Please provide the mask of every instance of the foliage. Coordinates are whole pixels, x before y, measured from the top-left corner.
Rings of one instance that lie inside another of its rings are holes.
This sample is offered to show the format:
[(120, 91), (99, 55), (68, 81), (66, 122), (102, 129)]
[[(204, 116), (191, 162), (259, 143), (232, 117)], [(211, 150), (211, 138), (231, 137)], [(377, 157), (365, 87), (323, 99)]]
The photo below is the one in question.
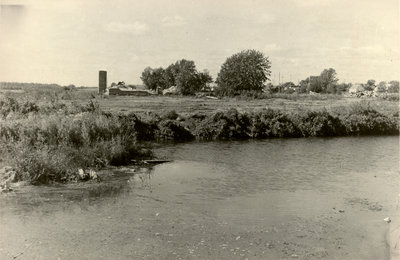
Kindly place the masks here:
[(372, 91), (374, 90), (376, 86), (375, 85), (376, 81), (372, 79), (368, 80), (366, 84), (363, 84), (364, 89), (367, 91)]
[(207, 71), (202, 72), (198, 72), (195, 65), (194, 61), (182, 59), (168, 66), (165, 70), (162, 68), (153, 69), (149, 67), (144, 70), (141, 78), (144, 84), (150, 89), (154, 90), (158, 88), (164, 89), (168, 88), (172, 86), (177, 86), (180, 92), (184, 95), (193, 95), (200, 90), (206, 86), (206, 84), (212, 82), (212, 78)]
[(218, 112), (212, 116), (206, 118), (200, 122), (195, 128), (193, 132), (196, 137), (201, 140), (213, 140), (220, 139), (218, 140), (235, 139), (244, 139), (249, 137), (248, 133), (250, 124), (250, 119), (247, 114), (243, 114), (239, 113), (236, 109), (231, 109), (226, 112)]
[(301, 135), (300, 131), (296, 125), (292, 121), (288, 114), (270, 109), (267, 109), (260, 112), (252, 114), (251, 136), (254, 138), (260, 138), (283, 137), (300, 137)]
[(165, 72), (163, 68), (157, 68), (153, 69), (149, 67), (148, 67), (142, 72), (141, 79), (145, 85), (148, 89), (155, 90), (159, 87), (159, 88), (164, 89), (168, 86), (165, 80), (164, 75)]
[(179, 123), (179, 122), (172, 120), (164, 120), (159, 123), (158, 128), (156, 131), (156, 139), (159, 140), (186, 141), (192, 140), (195, 138), (194, 137), (190, 131)]
[(169, 110), (171, 111), (167, 111), (164, 115), (163, 113), (163, 118), (171, 120), (176, 120), (179, 116), (179, 114), (174, 110)]
[(260, 91), (264, 88), (264, 83), (268, 80), (271, 73), (270, 69), (271, 67), (268, 57), (265, 57), (263, 53), (255, 50), (245, 50), (235, 54), (228, 58), (222, 66), (217, 78), (218, 90), (220, 95), (225, 95), (232, 96), (239, 92), (244, 90), (251, 91), (251, 90)]
[(340, 115), (340, 119), (346, 130), (346, 135), (380, 135), (395, 134), (399, 134), (399, 126), (397, 120), (389, 117), (378, 112), (368, 104), (361, 103), (357, 103), (359, 104), (354, 104), (344, 113)]
[(293, 121), (298, 127), (304, 137), (313, 136), (340, 136), (344, 134), (344, 128), (340, 120), (336, 115), (332, 115), (325, 110), (321, 111), (306, 111), (303, 113), (292, 114)]
[(0, 125), (0, 154), (19, 170), (19, 177), (37, 184), (76, 178), (77, 168), (99, 168), (108, 165), (117, 165), (130, 163), (132, 159), (151, 156), (151, 154), (138, 143), (138, 139), (148, 136), (148, 126), (133, 115), (114, 115), (104, 114), (97, 109), (88, 112), (80, 112), (68, 115), (54, 111), (49, 114), (35, 113), (23, 114), (17, 119), (3, 121)]
[(385, 81), (381, 81), (377, 86), (376, 90), (378, 90), (376, 91), (382, 93), (387, 91), (387, 83)]
[(8, 97), (3, 98), (5, 99), (0, 99), (0, 116), (4, 118), (8, 116), (11, 113), (20, 113), (24, 115), (30, 113), (39, 111), (39, 108), (37, 104), (27, 100), (21, 103), (16, 100), (16, 99)]
[(390, 93), (399, 93), (399, 81), (390, 81), (389, 84), (389, 86), (387, 91)]
[(320, 93), (337, 93), (336, 87), (338, 80), (336, 71), (332, 68), (328, 68), (330, 69), (324, 69), (319, 76), (311, 76), (306, 79), (301, 81), (300, 84), (300, 88), (302, 93), (305, 89), (306, 89), (313, 92)]

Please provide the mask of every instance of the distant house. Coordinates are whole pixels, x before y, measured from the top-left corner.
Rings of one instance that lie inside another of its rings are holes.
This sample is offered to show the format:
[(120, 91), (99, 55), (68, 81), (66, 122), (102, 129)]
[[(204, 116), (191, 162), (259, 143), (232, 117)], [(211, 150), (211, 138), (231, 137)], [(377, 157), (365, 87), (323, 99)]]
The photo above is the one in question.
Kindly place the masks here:
[(154, 94), (152, 92), (146, 91), (131, 89), (110, 88), (108, 92), (110, 96), (111, 95), (120, 95), (124, 96), (128, 95), (141, 96), (146, 96)]
[(146, 96), (155, 94), (150, 91), (145, 89), (140, 86), (130, 85), (126, 85), (125, 82), (121, 81), (122, 82), (118, 82), (118, 84), (113, 83), (109, 89), (108, 90), (108, 94), (111, 95), (120, 95), (124, 96), (128, 95), (141, 96)]
[(177, 86), (170, 86), (172, 87), (163, 90), (162, 93), (164, 95), (179, 94), (179, 91)]

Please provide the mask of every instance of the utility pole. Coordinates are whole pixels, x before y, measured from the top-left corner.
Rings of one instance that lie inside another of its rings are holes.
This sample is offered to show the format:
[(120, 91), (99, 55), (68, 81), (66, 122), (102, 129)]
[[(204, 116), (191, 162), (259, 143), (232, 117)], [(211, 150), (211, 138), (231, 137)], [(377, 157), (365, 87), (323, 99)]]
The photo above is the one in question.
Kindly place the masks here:
[(280, 79), (280, 71), (279, 74), (279, 86), (281, 84)]

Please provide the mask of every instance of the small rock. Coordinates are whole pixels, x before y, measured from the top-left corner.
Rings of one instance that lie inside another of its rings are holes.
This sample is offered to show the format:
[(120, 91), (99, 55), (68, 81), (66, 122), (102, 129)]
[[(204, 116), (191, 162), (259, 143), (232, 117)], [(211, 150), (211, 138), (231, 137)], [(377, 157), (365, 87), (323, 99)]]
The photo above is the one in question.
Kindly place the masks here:
[(235, 240), (236, 240), (236, 241), (240, 239), (240, 236), (237, 236)]
[(388, 217), (382, 220), (386, 221), (384, 222), (390, 223), (391, 221), (392, 220)]
[(344, 213), (346, 211), (342, 210), (339, 210), (339, 213)]
[(296, 258), (298, 258), (298, 255), (294, 254), (292, 254), (291, 257)]

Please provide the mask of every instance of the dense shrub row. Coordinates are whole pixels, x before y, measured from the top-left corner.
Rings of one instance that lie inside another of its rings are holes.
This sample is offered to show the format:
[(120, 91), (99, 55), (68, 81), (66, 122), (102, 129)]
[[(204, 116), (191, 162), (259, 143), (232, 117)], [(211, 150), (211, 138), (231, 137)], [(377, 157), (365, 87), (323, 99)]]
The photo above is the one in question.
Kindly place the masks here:
[(288, 137), (314, 137), (368, 135), (395, 135), (399, 134), (399, 126), (398, 117), (393, 116), (389, 117), (380, 113), (366, 105), (355, 105), (347, 109), (343, 108), (336, 113), (330, 113), (325, 110), (319, 111), (305, 111), (289, 113), (277, 110), (267, 109), (261, 111), (250, 113), (240, 113), (236, 110), (232, 109), (226, 112), (218, 112), (214, 115), (201, 117), (196, 115), (198, 119), (189, 118), (188, 120), (197, 120), (188, 124), (194, 136), (200, 140), (208, 140), (241, 139), (255, 138), (260, 139), (265, 138)]
[(382, 114), (365, 104), (358, 104), (332, 112), (323, 111), (308, 111), (286, 112), (268, 109), (250, 113), (240, 113), (236, 110), (220, 111), (212, 115), (197, 114), (184, 118), (174, 111), (170, 111), (161, 116), (153, 114), (143, 120), (134, 114), (103, 113), (96, 103), (91, 102), (86, 106), (50, 105), (40, 105), (8, 99), (0, 102), (0, 156), (18, 169), (18, 178), (36, 183), (47, 183), (51, 181), (61, 181), (76, 178), (77, 168), (99, 168), (109, 165), (120, 165), (129, 164), (133, 160), (152, 157), (151, 151), (145, 148), (144, 141), (161, 141), (220, 140), (258, 138), (329, 136), (368, 135), (386, 135), (399, 134), (398, 114), (391, 116)]

